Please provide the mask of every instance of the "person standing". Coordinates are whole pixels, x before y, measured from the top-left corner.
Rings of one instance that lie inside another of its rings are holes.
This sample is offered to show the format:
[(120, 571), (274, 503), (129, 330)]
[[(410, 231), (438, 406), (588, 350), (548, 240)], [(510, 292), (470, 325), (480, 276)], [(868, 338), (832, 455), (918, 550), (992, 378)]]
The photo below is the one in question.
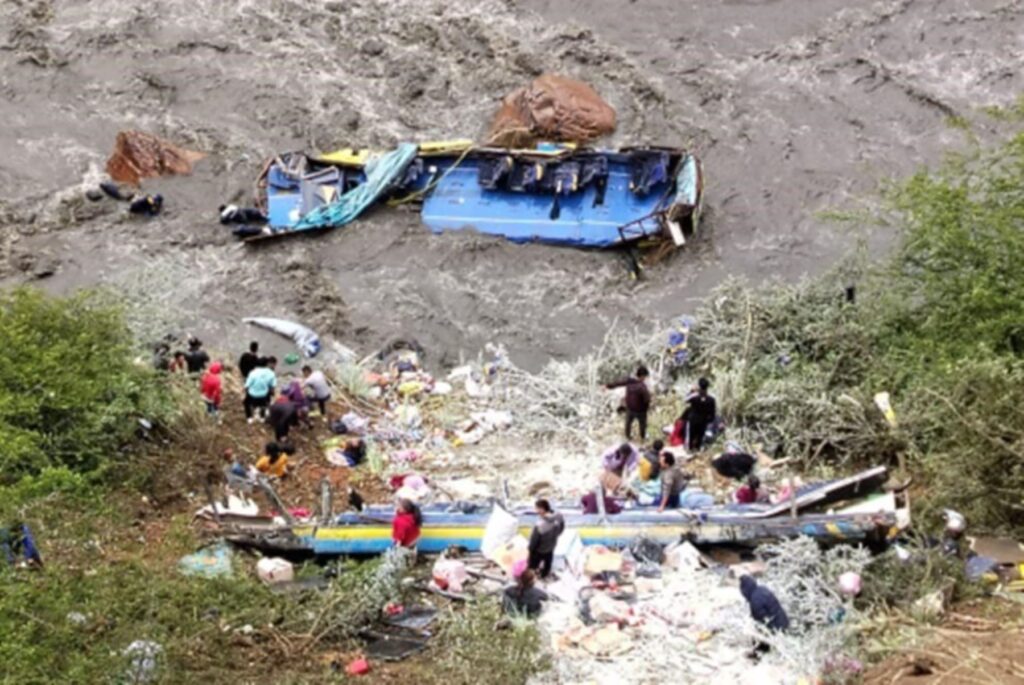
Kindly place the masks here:
[(245, 382), (245, 391), (244, 408), (246, 417), (249, 423), (253, 423), (255, 410), (259, 411), (261, 418), (265, 418), (273, 390), (276, 386), (276, 374), (268, 367), (266, 359), (257, 359), (257, 365), (248, 376)]
[(219, 410), (222, 399), (222, 376), (221, 378), (222, 365), (219, 361), (215, 361), (211, 365), (209, 369), (203, 376), (201, 380), (200, 388), (206, 407), (208, 414), (216, 418)]
[(250, 372), (255, 369), (259, 358), (259, 344), (255, 341), (250, 342), (248, 351), (242, 354), (239, 359), (238, 366), (243, 382), (247, 379)]
[(690, 451), (697, 451), (702, 448), (707, 428), (714, 423), (717, 413), (716, 399), (708, 393), (710, 383), (707, 378), (699, 378), (697, 392), (690, 395), (686, 400), (686, 407), (680, 419), (685, 422), (687, 437), (687, 446)]
[(647, 432), (647, 419), (651, 401), (651, 394), (646, 383), (649, 373), (648, 369), (643, 366), (638, 366), (635, 375), (606, 385), (605, 388), (609, 390), (622, 387), (626, 389), (624, 403), (626, 411), (625, 426), (625, 436), (627, 440), (631, 439), (633, 422), (637, 422), (641, 441), (646, 440)]
[(317, 403), (321, 416), (326, 417), (327, 402), (331, 399), (331, 392), (330, 387), (323, 372), (319, 371), (315, 371), (307, 365), (302, 368), (303, 382), (303, 387), (311, 392), (313, 400)]
[(194, 336), (189, 338), (188, 345), (189, 350), (185, 357), (188, 372), (191, 374), (197, 374), (202, 372), (210, 361), (210, 357), (202, 347), (202, 342)]
[(551, 573), (554, 553), (558, 539), (565, 528), (565, 523), (562, 515), (553, 511), (551, 506), (547, 499), (538, 499), (535, 504), (535, 510), (538, 517), (538, 521), (531, 532), (528, 548), (529, 553), (528, 564), (529, 569), (538, 572), (541, 578), (546, 578)]

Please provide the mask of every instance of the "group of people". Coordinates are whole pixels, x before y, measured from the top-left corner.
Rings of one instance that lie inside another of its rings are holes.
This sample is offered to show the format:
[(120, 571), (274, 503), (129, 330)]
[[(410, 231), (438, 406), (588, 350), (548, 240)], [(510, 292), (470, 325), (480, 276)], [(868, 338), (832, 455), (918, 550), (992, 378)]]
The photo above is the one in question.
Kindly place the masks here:
[(277, 441), (287, 438), (291, 428), (308, 421), (313, 405), (317, 408), (322, 416), (326, 416), (327, 405), (331, 398), (331, 389), (323, 372), (314, 370), (308, 365), (302, 367), (302, 380), (292, 380), (278, 395), (277, 362), (276, 356), (260, 356), (258, 342), (253, 341), (239, 360), (238, 367), (244, 382), (245, 395), (243, 405), (247, 421), (252, 424), (258, 415), (274, 428)]
[[(262, 417), (274, 430), (274, 441), (268, 443), (251, 470), (226, 452), (228, 480), (250, 482), (253, 470), (272, 477), (285, 478), (292, 448), (287, 441), (291, 429), (308, 419), (313, 404), (324, 416), (332, 393), (323, 373), (303, 366), (302, 381), (294, 380), (279, 392), (275, 358), (260, 356), (258, 343), (253, 342), (237, 363), (245, 388), (243, 407), (249, 424)], [(628, 441), (608, 451), (602, 458), (603, 471), (601, 481), (603, 492), (614, 495), (635, 472), (640, 481), (660, 484), (653, 504), (659, 512), (679, 507), (681, 496), (693, 478), (677, 464), (677, 455), (659, 439), (642, 451)], [(551, 577), (556, 546), (565, 528), (565, 520), (545, 498), (535, 501), (536, 522), (530, 533), (526, 566), (502, 595), (506, 610), (535, 617), (548, 597), (537, 581)], [(685, 401), (685, 407), (669, 438), (670, 445), (700, 451), (709, 427), (714, 424), (717, 411), (715, 399), (708, 393), (710, 383), (703, 377)], [(210, 360), (198, 339), (190, 339), (188, 353), (176, 353), (167, 370), (203, 374), (199, 387), (210, 414), (217, 415), (222, 399), (222, 363)], [(634, 375), (607, 385), (609, 389), (624, 387), (625, 435), (630, 441), (636, 427), (639, 438), (646, 441), (652, 395), (646, 383), (649, 371), (641, 366)], [(774, 594), (746, 575), (740, 582), (741, 593), (750, 606), (753, 617), (773, 630), (788, 629), (788, 618)], [(760, 502), (764, 496), (759, 480), (751, 473), (755, 457), (732, 450), (712, 462), (721, 473), (734, 478), (747, 477), (745, 484), (736, 491), (735, 500), (742, 503)], [(414, 550), (422, 534), (423, 514), (413, 499), (399, 498), (392, 522), (392, 540), (397, 547)], [(358, 440), (346, 445), (357, 464), (365, 453), (365, 445)], [(583, 499), (585, 514), (596, 511), (593, 493)], [(603, 509), (611, 514), (619, 510), (614, 498), (606, 498)]]
[[(660, 510), (679, 507), (680, 497), (692, 478), (677, 466), (678, 455), (672, 448), (682, 448), (691, 454), (707, 447), (709, 437), (715, 436), (721, 429), (716, 399), (710, 392), (710, 381), (702, 376), (684, 399), (684, 410), (671, 427), (666, 429), (668, 450), (663, 440), (655, 440), (649, 449), (641, 451), (631, 445), (636, 425), (641, 442), (647, 439), (648, 416), (652, 402), (652, 393), (647, 384), (650, 374), (646, 367), (640, 365), (633, 375), (604, 385), (607, 390), (625, 388), (621, 410), (625, 415), (624, 431), (627, 442), (604, 455), (601, 484), (604, 491), (613, 495), (624, 490), (626, 474), (636, 469), (640, 482), (661, 481), (661, 491), (653, 504)], [(753, 471), (759, 456), (748, 453), (730, 442), (724, 452), (710, 463), (724, 477), (746, 482), (734, 493), (734, 502), (748, 504), (768, 501), (769, 495)], [(598, 510), (596, 494), (589, 494), (583, 498), (584, 509), (592, 513)], [(608, 497), (604, 504), (605, 513), (616, 513), (621, 509), (613, 497)], [(706, 503), (708, 497), (701, 493), (700, 500)], [(627, 488), (624, 494), (633, 495)]]
[[(715, 398), (709, 393), (710, 383), (708, 379), (702, 377), (685, 399), (683, 412), (673, 425), (668, 441), (671, 446), (684, 446), (691, 451), (698, 451), (703, 448), (705, 439), (710, 429), (714, 429), (717, 417), (717, 404)], [(607, 390), (625, 388), (622, 407), (625, 418), (624, 432), (626, 440), (633, 440), (633, 427), (637, 425), (640, 441), (646, 441), (648, 432), (648, 416), (652, 402), (652, 394), (647, 384), (650, 373), (647, 367), (640, 365), (633, 375), (604, 385)]]
[[(630, 443), (624, 443), (608, 451), (602, 458), (603, 471), (600, 478), (602, 492), (612, 496), (605, 500), (605, 513), (617, 513), (621, 510), (614, 501), (615, 494), (622, 494), (629, 498), (636, 496), (626, 483), (634, 473), (641, 482), (660, 482), (658, 494), (652, 504), (659, 512), (680, 507), (680, 497), (693, 477), (681, 469), (674, 453), (665, 448), (664, 442), (659, 440), (652, 443), (650, 448), (642, 452)], [(582, 501), (585, 513), (596, 513), (595, 506), (596, 496), (588, 494)]]
[[(303, 423), (311, 426), (311, 413), (314, 408), (326, 419), (331, 393), (331, 387), (324, 373), (306, 365), (301, 368), (301, 379), (291, 379), (284, 388), (279, 388), (276, 357), (260, 355), (259, 342), (253, 341), (238, 360), (237, 367), (244, 385), (243, 411), (249, 424), (253, 424), (258, 418), (265, 421), (274, 431), (274, 440), (267, 443), (253, 468), (267, 475), (282, 477), (287, 473), (288, 456), (295, 452), (289, 441), (291, 430)], [(154, 367), (172, 374), (180, 373), (199, 378), (199, 390), (208, 414), (219, 420), (224, 395), (223, 376), (225, 365), (220, 361), (212, 360), (197, 337), (191, 335), (187, 341), (187, 351), (178, 350), (171, 353), (169, 345), (163, 342), (155, 348)], [(231, 458), (229, 469), (240, 473), (248, 470)]]

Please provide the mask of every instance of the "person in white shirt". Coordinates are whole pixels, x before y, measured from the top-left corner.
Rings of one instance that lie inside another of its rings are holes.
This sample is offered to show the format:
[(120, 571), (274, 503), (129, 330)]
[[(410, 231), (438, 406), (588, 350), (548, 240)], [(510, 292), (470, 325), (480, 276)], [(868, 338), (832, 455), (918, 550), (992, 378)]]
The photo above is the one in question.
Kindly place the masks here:
[(307, 365), (302, 368), (303, 379), (303, 387), (308, 388), (311, 392), (313, 400), (317, 403), (321, 415), (326, 417), (326, 406), (331, 397), (330, 387), (324, 374), (320, 371), (315, 371)]

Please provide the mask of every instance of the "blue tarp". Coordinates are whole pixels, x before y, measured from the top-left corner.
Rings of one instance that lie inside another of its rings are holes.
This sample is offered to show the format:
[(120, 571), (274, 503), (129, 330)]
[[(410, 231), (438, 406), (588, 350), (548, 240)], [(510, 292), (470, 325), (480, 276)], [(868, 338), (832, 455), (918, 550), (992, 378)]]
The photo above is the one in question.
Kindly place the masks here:
[(344, 226), (357, 218), (385, 192), (403, 174), (418, 152), (418, 146), (410, 143), (400, 143), (396, 149), (378, 158), (370, 160), (365, 167), (366, 181), (343, 195), (330, 204), (314, 209), (300, 219), (291, 230), (300, 231)]
[(179, 569), (181, 573), (192, 576), (215, 577), (228, 577), (232, 574), (231, 551), (227, 544), (222, 542), (216, 545), (203, 549), (195, 553), (182, 557), (179, 563)]

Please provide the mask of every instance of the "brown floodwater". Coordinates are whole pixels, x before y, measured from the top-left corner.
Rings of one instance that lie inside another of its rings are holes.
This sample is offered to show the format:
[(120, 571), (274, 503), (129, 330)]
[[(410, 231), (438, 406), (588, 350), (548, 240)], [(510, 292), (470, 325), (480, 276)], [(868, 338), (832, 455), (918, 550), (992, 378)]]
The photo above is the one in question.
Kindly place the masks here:
[[(437, 361), (452, 362), (492, 340), (506, 342), (515, 361), (534, 368), (550, 357), (571, 357), (597, 343), (610, 325), (647, 326), (693, 309), (714, 286), (730, 275), (791, 279), (823, 270), (860, 240), (885, 245), (885, 232), (823, 220), (823, 210), (870, 205), (881, 182), (934, 162), (965, 139), (952, 117), (975, 118), (984, 106), (1011, 104), (1023, 88), (1024, 2), (1001, 0), (482, 0), (268, 0), (227, 3), (216, 0), (5, 1), (0, 8), (0, 275), (6, 283), (32, 281), (57, 293), (102, 283), (128, 296), (133, 324), (146, 337), (188, 330), (223, 348), (241, 348), (251, 335), (240, 321), (243, 316), (276, 316), (303, 321), (329, 337), (366, 352), (395, 336), (416, 336)], [(281, 150), (390, 145), (398, 141), (481, 136), (501, 97), (546, 69), (590, 82), (619, 112), (620, 126), (610, 144), (649, 142), (691, 146), (705, 160), (707, 211), (703, 233), (686, 248), (633, 282), (617, 254), (511, 243), (466, 233), (435, 236), (421, 226), (414, 212), (386, 209), (340, 231), (255, 246), (239, 245), (216, 219), (222, 201), (249, 202), (253, 179), (266, 156)], [(143, 187), (166, 197), (165, 213), (153, 220), (130, 220), (117, 202), (85, 202), (81, 193), (99, 180), (117, 130), (143, 129), (209, 154), (190, 177), (148, 180)]]

